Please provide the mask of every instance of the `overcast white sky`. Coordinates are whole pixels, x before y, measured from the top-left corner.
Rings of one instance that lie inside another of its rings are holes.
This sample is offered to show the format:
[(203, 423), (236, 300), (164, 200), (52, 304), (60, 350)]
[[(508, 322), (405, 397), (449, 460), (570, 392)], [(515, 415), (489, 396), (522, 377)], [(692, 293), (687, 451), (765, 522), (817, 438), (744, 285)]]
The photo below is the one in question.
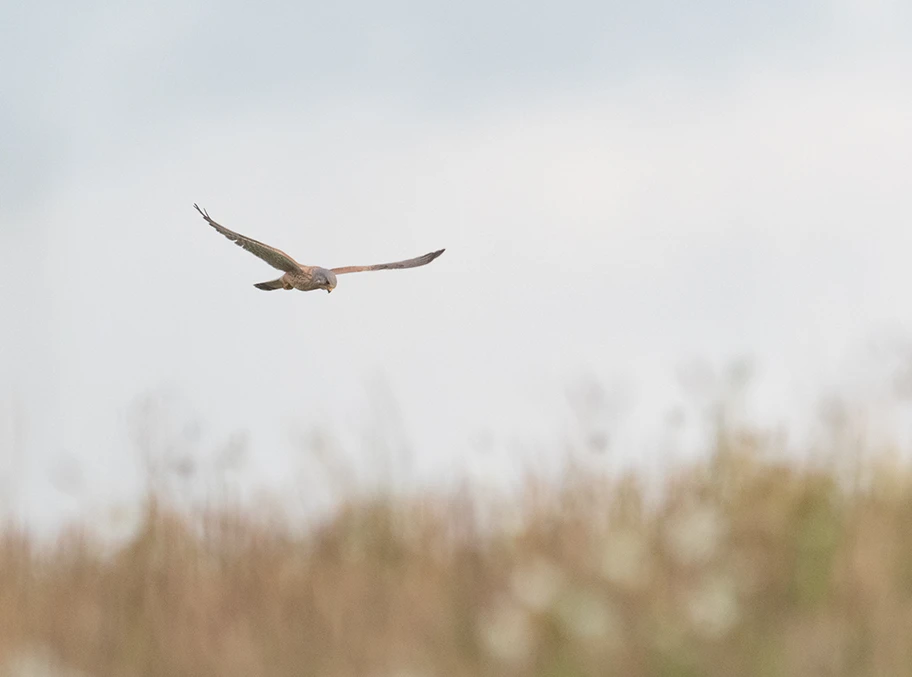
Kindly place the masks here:
[[(611, 458), (660, 454), (663, 416), (682, 400), (674, 369), (697, 358), (719, 365), (743, 355), (754, 359), (758, 382), (753, 409), (777, 421), (800, 399), (844, 381), (847, 367), (872, 337), (906, 337), (912, 326), (912, 5), (896, 0), (822, 2), (430, 2), (250, 3), (189, 0), (126, 5), (99, 1), (24, 3), (4, 8), (0, 40), (0, 419), (6, 503), (21, 518), (44, 525), (86, 504), (135, 494), (137, 458), (127, 422), (140, 397), (166, 392), (166, 419), (206, 454), (247, 434), (246, 484), (283, 489), (304, 486), (293, 430), (328, 429), (354, 448), (364, 436), (405, 437), (423, 472), (440, 474), (467, 467), (477, 475), (505, 473), (573, 428), (565, 390), (584, 376), (596, 378), (621, 402), (611, 422)], [(252, 286), (275, 272), (206, 227), (191, 207), (197, 201), (226, 226), (280, 247), (305, 262), (329, 266), (394, 260), (446, 246), (445, 255), (425, 269), (345, 276), (334, 293), (262, 293)]]

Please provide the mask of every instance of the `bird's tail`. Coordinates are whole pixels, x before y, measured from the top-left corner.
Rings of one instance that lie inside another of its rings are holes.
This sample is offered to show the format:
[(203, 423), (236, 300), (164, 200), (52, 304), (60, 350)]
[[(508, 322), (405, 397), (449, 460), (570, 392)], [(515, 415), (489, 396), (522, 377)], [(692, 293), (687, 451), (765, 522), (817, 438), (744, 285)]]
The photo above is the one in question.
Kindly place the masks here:
[(259, 289), (268, 291), (273, 290), (281, 289), (284, 287), (283, 278), (279, 278), (271, 281), (256, 283), (254, 286)]

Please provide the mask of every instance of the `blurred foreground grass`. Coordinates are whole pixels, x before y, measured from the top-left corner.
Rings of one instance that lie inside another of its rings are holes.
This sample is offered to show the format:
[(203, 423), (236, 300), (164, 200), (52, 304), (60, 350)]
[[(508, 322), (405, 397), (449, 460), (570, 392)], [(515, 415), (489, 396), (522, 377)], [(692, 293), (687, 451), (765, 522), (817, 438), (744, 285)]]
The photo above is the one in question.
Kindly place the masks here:
[(493, 508), (467, 491), (447, 496), (366, 499), (345, 504), (326, 522), (308, 533), (233, 511), (190, 515), (170, 510), (160, 500), (150, 499), (138, 534), (114, 553), (98, 548), (86, 531), (72, 530), (52, 547), (38, 546), (27, 535), (7, 530), (0, 541), (0, 675), (238, 675), (412, 676), (535, 675), (562, 677), (593, 675), (878, 675), (912, 674), (912, 476), (903, 464), (873, 459), (844, 473), (836, 464), (776, 460), (756, 438), (725, 439), (705, 460), (670, 473), (657, 497), (649, 499), (634, 476), (608, 478), (572, 471), (557, 484), (529, 480), (520, 500)]

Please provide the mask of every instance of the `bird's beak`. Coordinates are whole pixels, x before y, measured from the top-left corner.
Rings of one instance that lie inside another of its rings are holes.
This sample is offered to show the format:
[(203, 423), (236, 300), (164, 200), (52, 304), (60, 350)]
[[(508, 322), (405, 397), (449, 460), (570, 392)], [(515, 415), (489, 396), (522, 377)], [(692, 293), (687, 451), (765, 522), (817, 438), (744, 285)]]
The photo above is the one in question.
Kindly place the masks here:
[(331, 293), (332, 289), (333, 288), (328, 288), (326, 289), (327, 293)]

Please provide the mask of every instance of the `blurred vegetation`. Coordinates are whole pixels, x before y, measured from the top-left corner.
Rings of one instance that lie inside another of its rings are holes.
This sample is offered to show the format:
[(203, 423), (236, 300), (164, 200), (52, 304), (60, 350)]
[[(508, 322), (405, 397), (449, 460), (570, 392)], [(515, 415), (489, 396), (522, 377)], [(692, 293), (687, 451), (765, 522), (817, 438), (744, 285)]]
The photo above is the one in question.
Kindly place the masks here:
[(659, 492), (647, 491), (636, 474), (612, 476), (571, 467), (558, 482), (529, 478), (518, 499), (496, 501), (468, 490), (398, 497), (375, 494), (343, 502), (327, 519), (308, 531), (239, 510), (176, 510), (151, 488), (139, 530), (116, 550), (100, 546), (87, 530), (73, 527), (52, 545), (40, 545), (11, 527), (0, 536), (0, 675), (220, 676), (291, 675), (411, 676), (534, 675), (561, 677), (608, 675), (687, 677), (701, 675), (896, 675), (912, 673), (912, 474), (894, 456), (870, 454), (863, 461), (780, 454), (777, 439), (744, 432), (720, 433), (704, 458), (668, 473)]

